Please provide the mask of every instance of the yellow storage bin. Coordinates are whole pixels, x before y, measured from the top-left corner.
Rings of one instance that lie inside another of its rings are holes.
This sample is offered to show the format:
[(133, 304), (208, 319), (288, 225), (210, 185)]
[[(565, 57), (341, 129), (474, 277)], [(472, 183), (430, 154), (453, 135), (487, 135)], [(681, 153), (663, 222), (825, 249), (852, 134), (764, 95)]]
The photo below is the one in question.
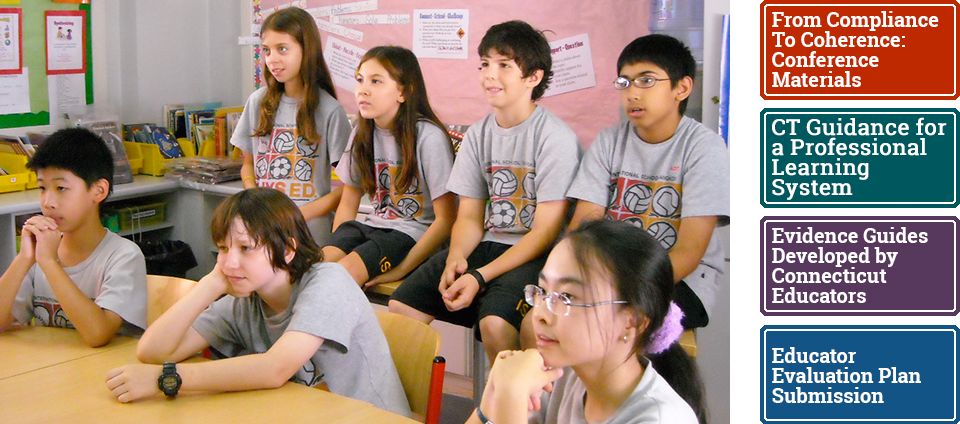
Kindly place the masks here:
[(4, 175), (0, 176), (0, 193), (2, 193), (25, 190), (30, 180), (30, 174), (33, 174), (33, 184), (36, 188), (36, 174), (30, 171), (25, 167), (29, 159), (25, 156), (16, 154), (0, 153), (0, 167), (7, 171), (9, 175)]
[(140, 174), (143, 167), (143, 155), (139, 143), (124, 141), (124, 145), (131, 169), (131, 173), (134, 175)]
[(120, 231), (132, 231), (141, 229), (145, 227), (155, 226), (163, 223), (165, 219), (165, 215), (166, 203), (154, 203), (149, 204), (124, 207), (116, 210), (118, 217)]
[[(138, 145), (142, 154), (143, 164), (140, 173), (156, 176), (163, 176), (165, 172), (165, 164), (171, 159), (165, 159), (161, 153), (159, 148), (156, 144), (138, 143), (132, 143)], [(191, 142), (185, 138), (176, 139), (183, 150), (185, 157), (192, 157), (196, 156)]]

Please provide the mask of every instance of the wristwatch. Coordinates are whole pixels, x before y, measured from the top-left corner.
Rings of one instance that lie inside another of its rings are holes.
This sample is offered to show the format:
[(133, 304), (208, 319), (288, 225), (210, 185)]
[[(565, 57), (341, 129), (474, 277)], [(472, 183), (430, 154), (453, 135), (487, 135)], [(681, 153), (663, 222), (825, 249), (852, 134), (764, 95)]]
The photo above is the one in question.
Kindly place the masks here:
[(158, 385), (160, 390), (167, 396), (172, 398), (177, 395), (182, 383), (182, 379), (176, 370), (176, 362), (167, 362), (163, 364), (162, 373), (158, 379)]

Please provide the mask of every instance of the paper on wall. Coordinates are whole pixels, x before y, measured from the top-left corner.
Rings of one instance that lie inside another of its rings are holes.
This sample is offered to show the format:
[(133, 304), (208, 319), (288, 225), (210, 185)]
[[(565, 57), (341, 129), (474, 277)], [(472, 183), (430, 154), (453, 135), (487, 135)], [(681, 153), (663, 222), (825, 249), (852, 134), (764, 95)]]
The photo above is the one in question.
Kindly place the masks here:
[(0, 75), (0, 114), (29, 113), (30, 109), (29, 89), (28, 68), (24, 67), (21, 74), (12, 74)]
[(467, 54), (469, 23), (469, 9), (415, 9), (414, 14), (414, 52), (418, 58), (467, 59)]
[(342, 88), (351, 92), (355, 91), (356, 83), (356, 71), (366, 50), (337, 39), (331, 37), (327, 37), (327, 41), (323, 51), (325, 60), (329, 69), (334, 85)]
[(596, 81), (588, 33), (578, 35), (549, 43), (551, 49), (553, 77), (550, 86), (545, 92), (543, 97), (547, 97), (596, 86)]
[(334, 24), (324, 19), (315, 17), (315, 20), (319, 29), (339, 36), (360, 42), (362, 42), (364, 33), (360, 31)]
[(85, 74), (60, 74), (58, 75), (48, 75), (47, 82), (48, 82), (49, 110), (52, 124), (55, 119), (60, 119), (65, 111), (74, 109), (86, 105), (86, 95)]
[(356, 2), (338, 4), (334, 5), (305, 9), (309, 13), (316, 18), (330, 16), (356, 13), (377, 10), (378, 8), (378, 0), (365, 0)]
[(363, 14), (361, 15), (337, 15), (331, 17), (331, 22), (335, 24), (344, 25), (364, 25), (387, 24), (410, 24), (410, 14)]

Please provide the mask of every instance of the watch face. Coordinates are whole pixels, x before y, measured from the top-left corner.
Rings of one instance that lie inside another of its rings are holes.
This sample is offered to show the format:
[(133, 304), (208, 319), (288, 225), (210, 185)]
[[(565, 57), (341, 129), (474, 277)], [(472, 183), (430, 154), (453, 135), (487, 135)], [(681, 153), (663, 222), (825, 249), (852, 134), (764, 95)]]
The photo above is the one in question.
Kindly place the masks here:
[(164, 376), (162, 382), (163, 386), (165, 390), (173, 390), (177, 388), (178, 384), (177, 380), (175, 376)]

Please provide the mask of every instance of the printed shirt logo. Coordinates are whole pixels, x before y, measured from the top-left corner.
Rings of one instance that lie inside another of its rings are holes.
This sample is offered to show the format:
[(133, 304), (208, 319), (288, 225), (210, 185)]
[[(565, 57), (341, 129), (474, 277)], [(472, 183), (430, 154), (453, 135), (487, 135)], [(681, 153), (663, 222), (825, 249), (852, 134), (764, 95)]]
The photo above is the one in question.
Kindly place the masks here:
[(259, 186), (272, 188), (282, 191), (298, 204), (306, 203), (316, 198), (318, 194), (314, 181), (314, 173), (316, 168), (318, 155), (318, 145), (308, 143), (303, 137), (299, 136), (296, 128), (286, 128), (274, 127), (271, 137), (258, 137), (255, 165), (255, 172)]
[(536, 208), (536, 196), (535, 173), (532, 168), (513, 167), (492, 165), (488, 172), (490, 176), (488, 189), (490, 194), (490, 200), (487, 206), (487, 217), (485, 223), (485, 229), (492, 232), (525, 234), (532, 228), (533, 219)]
[(666, 249), (671, 249), (676, 243), (681, 214), (681, 199), (682, 189), (679, 184), (664, 182), (649, 182), (622, 176), (612, 179), (609, 188), (609, 203), (607, 213), (608, 218), (627, 222), (644, 229), (659, 242)]
[(74, 328), (71, 322), (65, 315), (59, 303), (51, 299), (41, 298), (34, 298), (33, 307), (33, 313), (36, 324), (49, 327), (70, 328)]
[(377, 186), (372, 201), (376, 215), (382, 218), (391, 220), (398, 219), (413, 219), (421, 217), (423, 213), (422, 207), (424, 199), (420, 186), (419, 177), (414, 177), (408, 190), (404, 193), (399, 193), (395, 185), (399, 171), (399, 166), (391, 166), (384, 161), (377, 161), (376, 166)]

